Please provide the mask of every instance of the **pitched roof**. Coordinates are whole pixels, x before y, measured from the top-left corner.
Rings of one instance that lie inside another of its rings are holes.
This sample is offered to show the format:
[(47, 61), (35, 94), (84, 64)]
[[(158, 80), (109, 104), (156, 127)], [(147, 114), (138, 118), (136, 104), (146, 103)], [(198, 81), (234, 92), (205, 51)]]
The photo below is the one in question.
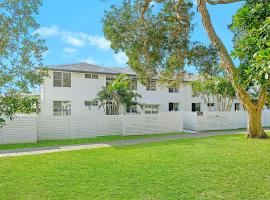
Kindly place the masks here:
[[(120, 74), (125, 74), (133, 76), (136, 76), (136, 73), (134, 72), (129, 68), (125, 68), (109, 67), (100, 66), (84, 62), (84, 63), (67, 64), (55, 65), (51, 65), (46, 67), (50, 70), (57, 71), (68, 71), (73, 72), (90, 73), (109, 74), (113, 75)], [(186, 75), (185, 73), (184, 81), (193, 81), (198, 79), (198, 77), (199, 76), (188, 73)], [(156, 77), (152, 79), (158, 79), (158, 76), (156, 76)]]
[(74, 64), (70, 64), (52, 65), (46, 67), (50, 70), (58, 71), (56, 70), (66, 71), (77, 72), (81, 72), (85, 73), (87, 72), (105, 74), (120, 74), (122, 73), (130, 75), (136, 75), (131, 69), (127, 68), (115, 68), (105, 67), (87, 63), (78, 63)]

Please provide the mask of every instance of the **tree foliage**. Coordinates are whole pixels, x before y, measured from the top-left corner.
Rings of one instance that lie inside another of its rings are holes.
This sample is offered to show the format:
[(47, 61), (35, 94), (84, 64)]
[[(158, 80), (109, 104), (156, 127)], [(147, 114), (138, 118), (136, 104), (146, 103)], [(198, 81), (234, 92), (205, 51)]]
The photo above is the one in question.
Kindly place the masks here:
[(43, 41), (35, 31), (39, 26), (33, 17), (36, 15), (41, 4), (41, 0), (1, 0), (0, 3), (0, 116), (2, 125), (4, 121), (3, 116), (11, 118), (17, 112), (27, 112), (33, 104), (33, 99), (20, 94), (28, 94), (31, 87), (32, 88), (42, 83), (43, 79), (47, 74), (46, 70), (41, 70), (42, 66), (42, 54), (47, 50)]
[(249, 0), (245, 2), (244, 6), (237, 11), (233, 18), (233, 22), (229, 28), (234, 32), (234, 49), (232, 55), (240, 60), (239, 70), (240, 76), (238, 76), (239, 81), (247, 86), (247, 87), (257, 85), (268, 87), (270, 86), (270, 19), (270, 5), (269, 0)]
[[(235, 97), (235, 92), (233, 87), (228, 78), (221, 76), (201, 76), (199, 80), (192, 82), (192, 86), (193, 96), (196, 96), (201, 97), (206, 104), (213, 103), (215, 103), (215, 107), (217, 111), (230, 111), (232, 106), (233, 101)], [(211, 111), (211, 107), (208, 106), (208, 111)]]
[(145, 1), (139, 0), (135, 0), (132, 4), (128, 1), (124, 1), (120, 6), (112, 6), (111, 10), (106, 12), (103, 22), (103, 28), (105, 36), (111, 43), (111, 47), (116, 51), (123, 51), (127, 55), (129, 59), (128, 63), (133, 70), (137, 73), (141, 81), (145, 83), (151, 78), (158, 74), (161, 81), (171, 81), (173, 77), (175, 81), (183, 80), (185, 69), (184, 68), (190, 56), (190, 49), (191, 45), (190, 38), (190, 34), (193, 28), (190, 22), (193, 14), (190, 10), (192, 6), (191, 2), (182, 1), (177, 4), (176, 5), (175, 0), (169, 0), (164, 2), (158, 13), (154, 11), (152, 6), (148, 2), (149, 9), (145, 9)]
[(127, 75), (123, 74), (121, 74), (117, 76), (115, 80), (110, 83), (105, 87), (106, 86), (103, 86), (101, 91), (99, 91), (97, 95), (97, 99), (100, 103), (99, 108), (103, 107), (105, 110), (106, 103), (109, 103), (108, 102), (112, 104), (112, 106), (116, 108), (116, 114), (120, 114), (119, 113), (120, 106), (124, 106), (125, 110), (130, 107), (139, 105), (138, 101), (137, 103), (137, 98), (141, 98), (141, 95), (135, 92), (131, 89), (131, 83), (130, 79)]

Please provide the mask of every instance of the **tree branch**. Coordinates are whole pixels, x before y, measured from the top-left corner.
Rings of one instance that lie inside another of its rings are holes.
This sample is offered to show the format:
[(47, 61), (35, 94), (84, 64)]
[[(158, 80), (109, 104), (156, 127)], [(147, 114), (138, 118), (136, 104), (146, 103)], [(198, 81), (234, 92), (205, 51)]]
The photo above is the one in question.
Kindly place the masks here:
[[(221, 40), (218, 36), (214, 29), (208, 10), (206, 6), (206, 1), (211, 1), (209, 0), (197, 0), (198, 4), (198, 9), (201, 14), (203, 23), (204, 26), (209, 38), (213, 45), (217, 50), (224, 64), (225, 65), (221, 65), (225, 71), (226, 71), (231, 82), (235, 87), (236, 91), (238, 97), (242, 103), (242, 105), (244, 101), (248, 108), (252, 108), (255, 106), (254, 105), (248, 93), (244, 88), (240, 86), (235, 82), (235, 78), (237, 69), (234, 64), (225, 46)], [(227, 2), (228, 2), (233, 0), (227, 0)], [(221, 1), (225, 1), (223, 0), (218, 0)]]
[(243, 1), (244, 0), (206, 0), (207, 2), (208, 3), (212, 5), (222, 4), (226, 4), (238, 2)]

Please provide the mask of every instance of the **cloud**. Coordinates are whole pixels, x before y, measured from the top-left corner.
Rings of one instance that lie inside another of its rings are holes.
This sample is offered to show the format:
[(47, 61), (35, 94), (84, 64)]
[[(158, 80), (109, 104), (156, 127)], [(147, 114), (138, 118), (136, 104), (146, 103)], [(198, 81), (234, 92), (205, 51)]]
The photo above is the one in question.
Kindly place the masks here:
[(117, 53), (113, 55), (115, 60), (117, 64), (124, 65), (122, 64), (127, 64), (128, 60), (128, 58), (124, 52), (120, 52), (118, 53)]
[(73, 48), (72, 48), (66, 47), (68, 48), (64, 48), (63, 52), (64, 50), (64, 53), (69, 54), (73, 54), (77, 52), (77, 49)]
[(110, 49), (110, 42), (103, 37), (104, 36), (92, 35), (82, 32), (70, 32), (68, 31), (60, 30), (58, 26), (54, 25), (52, 26), (46, 27), (42, 27), (35, 32), (39, 33), (42, 37), (60, 37), (63, 42), (75, 47), (81, 48), (87, 46), (93, 46), (103, 50), (106, 50)]
[(78, 61), (81, 62), (85, 62), (91, 64), (98, 64), (98, 62), (94, 60), (91, 56), (88, 57), (84, 59)]
[(88, 36), (89, 43), (90, 45), (99, 47), (101, 49), (109, 49), (110, 47), (110, 42), (103, 37), (99, 36)]
[(55, 36), (60, 34), (60, 30), (59, 30), (58, 26), (54, 25), (50, 26), (49, 27), (47, 26), (39, 28), (36, 32), (37, 33), (41, 36), (44, 37), (50, 37)]
[(70, 45), (77, 47), (82, 47), (86, 46), (86, 41), (78, 35), (74, 33), (68, 32), (63, 31), (61, 35), (62, 35), (61, 38), (64, 42)]

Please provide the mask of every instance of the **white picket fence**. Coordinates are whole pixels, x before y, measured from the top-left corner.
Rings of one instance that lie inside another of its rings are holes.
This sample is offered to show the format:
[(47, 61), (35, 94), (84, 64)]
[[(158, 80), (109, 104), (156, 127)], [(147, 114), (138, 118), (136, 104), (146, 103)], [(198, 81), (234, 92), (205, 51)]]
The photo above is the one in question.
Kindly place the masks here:
[(124, 135), (122, 136), (132, 135), (155, 134), (171, 132), (179, 132), (183, 131), (183, 120), (180, 112), (170, 112), (166, 113), (162, 113), (149, 115), (119, 115), (115, 116), (101, 115), (77, 116), (56, 117), (48, 116), (39, 116), (35, 117), (23, 116), (17, 117), (12, 121), (7, 121), (7, 125), (0, 129), (0, 143), (18, 143), (35, 142), (41, 140), (71, 139), (78, 138), (86, 138), (109, 135)]
[[(210, 130), (223, 130), (230, 129), (247, 128), (248, 118), (247, 113), (244, 111), (240, 111), (238, 112), (204, 112), (200, 115), (194, 112), (183, 112), (183, 123), (184, 129), (199, 131)], [(262, 123), (264, 127), (269, 126), (270, 126), (270, 111), (266, 110), (262, 112)]]

